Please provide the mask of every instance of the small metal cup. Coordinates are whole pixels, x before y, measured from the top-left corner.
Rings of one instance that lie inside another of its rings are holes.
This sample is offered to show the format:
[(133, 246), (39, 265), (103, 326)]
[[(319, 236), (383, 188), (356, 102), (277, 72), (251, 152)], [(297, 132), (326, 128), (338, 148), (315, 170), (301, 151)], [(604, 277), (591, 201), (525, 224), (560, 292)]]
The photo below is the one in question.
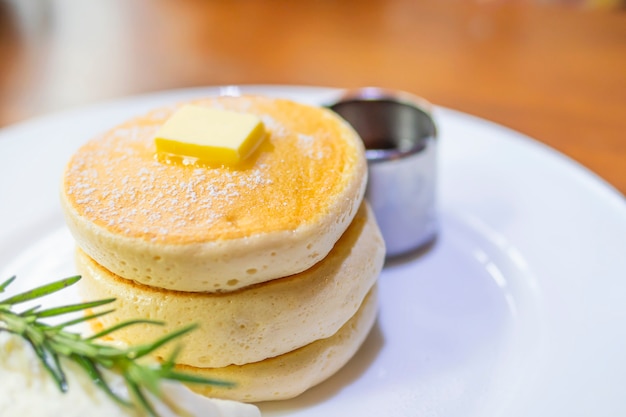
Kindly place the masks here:
[(366, 196), (375, 214), (387, 247), (387, 256), (392, 257), (418, 250), (433, 240), (437, 234), (436, 193), (436, 161), (437, 129), (432, 117), (429, 102), (404, 92), (373, 88), (347, 90), (336, 102), (327, 106), (349, 122), (361, 137), (365, 145), (369, 172), (369, 179)]

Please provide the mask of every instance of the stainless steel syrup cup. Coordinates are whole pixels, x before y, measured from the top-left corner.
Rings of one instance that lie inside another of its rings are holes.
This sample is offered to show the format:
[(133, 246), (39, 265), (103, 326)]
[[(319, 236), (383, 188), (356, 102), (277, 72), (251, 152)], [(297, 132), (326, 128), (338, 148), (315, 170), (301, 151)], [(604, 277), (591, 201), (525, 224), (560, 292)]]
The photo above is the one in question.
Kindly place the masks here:
[(437, 129), (431, 114), (429, 102), (405, 92), (373, 88), (364, 88), (355, 90), (348, 90), (335, 102), (326, 106), (347, 120), (359, 134), (364, 142), (368, 161), (369, 179), (366, 195), (373, 209), (387, 246), (387, 257), (393, 257), (416, 251), (432, 241), (437, 234), (436, 189)]

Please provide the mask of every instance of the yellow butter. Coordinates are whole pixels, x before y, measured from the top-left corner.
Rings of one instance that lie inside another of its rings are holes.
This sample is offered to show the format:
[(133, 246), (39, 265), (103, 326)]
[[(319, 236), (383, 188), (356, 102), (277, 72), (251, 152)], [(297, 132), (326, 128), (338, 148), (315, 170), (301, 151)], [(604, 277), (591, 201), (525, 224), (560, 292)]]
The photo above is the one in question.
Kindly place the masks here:
[(158, 131), (155, 137), (156, 152), (184, 157), (191, 157), (207, 163), (232, 165), (241, 162), (253, 153), (265, 136), (265, 129), (262, 121), (256, 115), (191, 105), (185, 105), (171, 116)]

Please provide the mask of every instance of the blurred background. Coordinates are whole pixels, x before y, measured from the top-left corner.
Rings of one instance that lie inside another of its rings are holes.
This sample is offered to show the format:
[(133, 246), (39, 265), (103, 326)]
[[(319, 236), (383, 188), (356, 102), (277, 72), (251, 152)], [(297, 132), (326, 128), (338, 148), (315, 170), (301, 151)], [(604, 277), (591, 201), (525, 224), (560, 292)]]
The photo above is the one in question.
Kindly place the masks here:
[(318, 0), (314, 1), (190, 0), (0, 0), (0, 127), (45, 114), (102, 100), (168, 89), (229, 84), (285, 84), (345, 87), (378, 86), (404, 90), (420, 95), (434, 103), (486, 118), (525, 133), (583, 163), (625, 194), (626, 190), (626, 8), (621, 0), (508, 1), (490, 0)]

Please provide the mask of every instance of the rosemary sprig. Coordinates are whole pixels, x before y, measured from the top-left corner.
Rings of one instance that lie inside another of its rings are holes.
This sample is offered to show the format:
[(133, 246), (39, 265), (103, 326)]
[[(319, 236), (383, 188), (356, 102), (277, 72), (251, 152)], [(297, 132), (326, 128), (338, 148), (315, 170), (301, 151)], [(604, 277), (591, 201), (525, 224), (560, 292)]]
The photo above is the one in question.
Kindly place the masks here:
[[(164, 380), (172, 380), (181, 382), (227, 386), (233, 385), (225, 381), (203, 378), (175, 371), (176, 348), (168, 359), (160, 364), (145, 364), (139, 360), (162, 346), (175, 340), (194, 329), (195, 325), (184, 327), (147, 344), (122, 348), (100, 343), (97, 339), (123, 328), (138, 324), (162, 325), (162, 322), (139, 319), (126, 321), (106, 329), (89, 337), (67, 330), (69, 326), (85, 322), (109, 313), (113, 310), (83, 316), (54, 325), (46, 323), (41, 319), (60, 316), (91, 309), (112, 303), (116, 299), (108, 299), (43, 309), (39, 306), (32, 307), (20, 312), (15, 311), (17, 305), (39, 299), (73, 285), (80, 280), (80, 276), (74, 276), (32, 289), (0, 301), (0, 331), (6, 331), (20, 336), (29, 343), (42, 364), (62, 392), (66, 392), (69, 388), (61, 358), (65, 358), (78, 364), (95, 384), (117, 403), (130, 408), (139, 408), (151, 416), (158, 417), (157, 413), (149, 398), (149, 393), (157, 398), (163, 398), (159, 383)], [(103, 375), (105, 369), (119, 374), (125, 382), (129, 395), (127, 399), (114, 392)], [(4, 292), (15, 279), (15, 275), (0, 284), (0, 293)]]

